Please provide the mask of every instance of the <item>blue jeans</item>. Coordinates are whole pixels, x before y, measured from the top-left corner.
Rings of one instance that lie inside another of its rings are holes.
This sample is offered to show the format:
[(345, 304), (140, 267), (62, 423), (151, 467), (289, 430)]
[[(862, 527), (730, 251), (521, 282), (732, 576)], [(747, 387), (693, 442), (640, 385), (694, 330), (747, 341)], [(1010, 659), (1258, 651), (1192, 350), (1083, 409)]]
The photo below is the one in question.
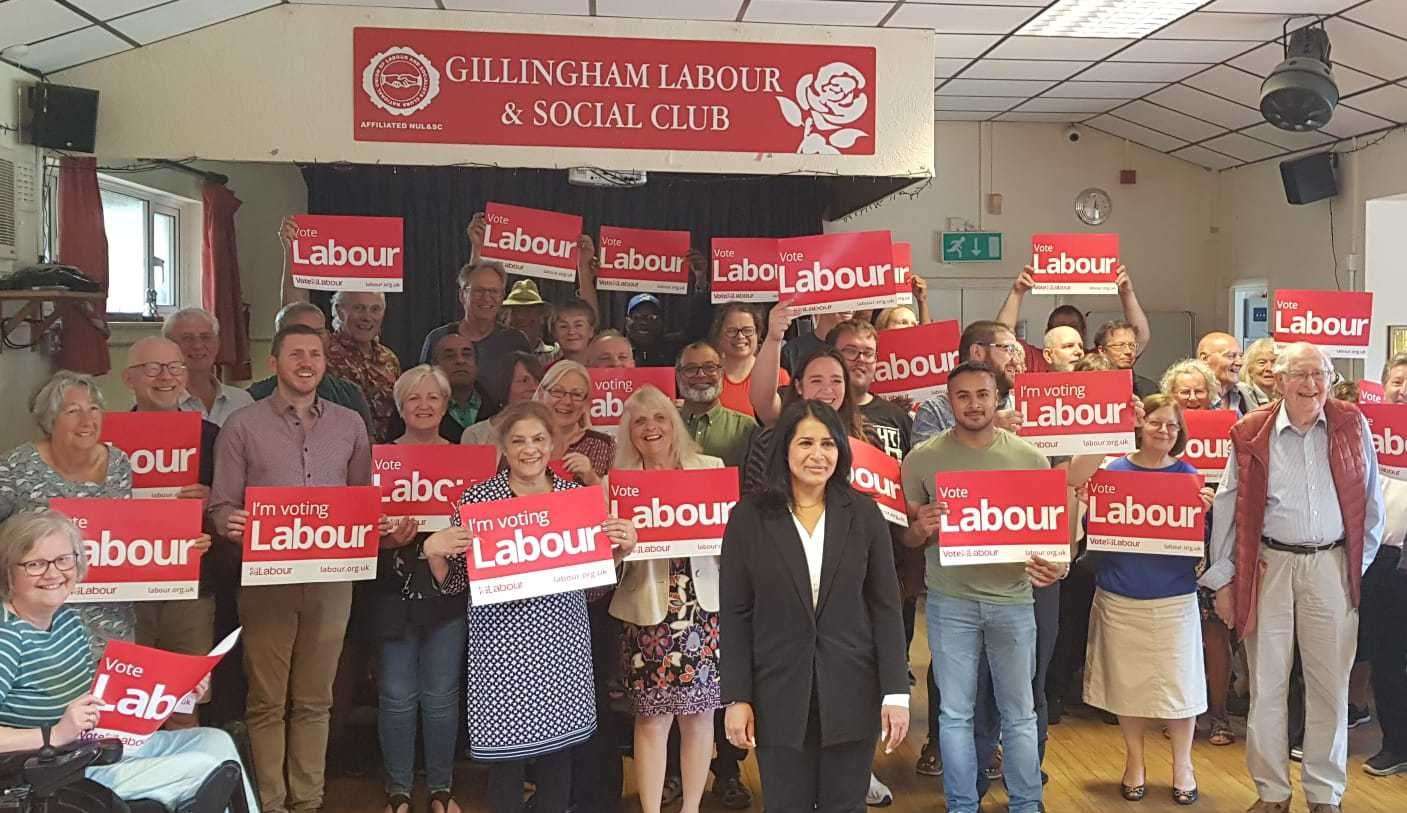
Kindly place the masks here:
[[(191, 800), (207, 777), (224, 762), (231, 761), (242, 765), (233, 741), (220, 729), (202, 727), (182, 730), (159, 730), (139, 748), (126, 750), (121, 760), (116, 764), (89, 768), (86, 773), (87, 778), (104, 786), (124, 800), (149, 799), (160, 803), (169, 809), (174, 809), (181, 803)], [(246, 774), (242, 783), (250, 812), (261, 810)]]
[(977, 813), (979, 802), (977, 788), (980, 769), (974, 731), (974, 718), (979, 697), (978, 676), (983, 660), (990, 666), (994, 698), (1001, 721), (1001, 737), (1004, 749), (1004, 776), (1012, 813), (1037, 813), (1042, 794), (1032, 682), (1036, 658), (1036, 619), (1030, 604), (1002, 605), (977, 602), (930, 593), (927, 606), (929, 638), (941, 699), (939, 742), (944, 762), (943, 782), (949, 813)]
[(465, 660), (466, 618), (459, 615), (433, 626), (408, 625), (405, 637), (382, 641), (381, 647), (378, 727), (388, 793), (410, 793), (414, 784), (414, 765), (418, 712), (422, 720), (427, 787), (431, 792), (451, 789), (454, 755), (459, 725), (460, 679)]

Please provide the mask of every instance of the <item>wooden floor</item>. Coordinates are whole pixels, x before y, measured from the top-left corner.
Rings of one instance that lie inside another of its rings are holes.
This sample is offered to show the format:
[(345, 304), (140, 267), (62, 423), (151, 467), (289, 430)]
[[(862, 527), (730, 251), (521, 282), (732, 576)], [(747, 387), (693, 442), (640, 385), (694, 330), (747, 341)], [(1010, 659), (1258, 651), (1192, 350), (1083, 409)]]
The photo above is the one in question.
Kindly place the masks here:
[[(1061, 724), (1052, 727), (1044, 767), (1051, 777), (1045, 791), (1045, 804), (1050, 813), (1073, 811), (1126, 811), (1132, 813), (1175, 811), (1234, 813), (1244, 810), (1256, 800), (1255, 788), (1246, 772), (1243, 740), (1226, 747), (1210, 746), (1201, 732), (1193, 750), (1202, 800), (1190, 808), (1176, 805), (1170, 800), (1171, 758), (1168, 741), (1157, 733), (1149, 737), (1147, 749), (1148, 798), (1137, 804), (1124, 801), (1117, 790), (1123, 763), (1123, 746), (1118, 727), (1102, 723), (1094, 712), (1082, 707), (1067, 713)], [(1346, 813), (1407, 813), (1407, 774), (1378, 779), (1361, 772), (1362, 761), (1376, 752), (1381, 736), (1375, 721), (1350, 732), (1349, 788), (1343, 806)], [(896, 801), (885, 813), (933, 813), (944, 809), (939, 779), (915, 775), (913, 767), (926, 734), (926, 724), (918, 718), (905, 745), (893, 755), (879, 755), (877, 775), (893, 789)], [(384, 807), (379, 779), (339, 779), (328, 782), (326, 810), (341, 813), (379, 813)], [(483, 812), (486, 769), (463, 761), (456, 770), (456, 798), (466, 811)], [(744, 767), (744, 779), (758, 797), (751, 810), (763, 813), (755, 760), (750, 756)], [(1005, 794), (998, 782), (982, 808), (990, 813), (1007, 810)], [(640, 809), (630, 774), (630, 762), (626, 759), (626, 813)], [(922, 625), (913, 646), (916, 675), (926, 663)], [(1307, 811), (1299, 786), (1298, 764), (1291, 766), (1296, 791), (1292, 813)], [(926, 707), (926, 688), (921, 680), (912, 699), (916, 711)], [(725, 810), (706, 792), (703, 803), (704, 811)], [(423, 788), (418, 790), (416, 811), (424, 810)], [(1242, 734), (1243, 719), (1232, 722)], [(665, 811), (679, 810), (677, 802)]]

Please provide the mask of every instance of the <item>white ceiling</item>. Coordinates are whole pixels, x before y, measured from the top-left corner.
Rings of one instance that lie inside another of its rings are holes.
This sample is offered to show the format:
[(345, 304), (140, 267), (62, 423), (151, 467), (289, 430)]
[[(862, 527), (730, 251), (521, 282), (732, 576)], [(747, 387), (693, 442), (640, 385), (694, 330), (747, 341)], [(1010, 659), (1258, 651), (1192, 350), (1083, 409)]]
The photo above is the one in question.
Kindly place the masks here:
[[(0, 0), (0, 51), (17, 44), (30, 46), (24, 55), (5, 54), (5, 60), (48, 73), (128, 50), (285, 2), (676, 19), (919, 28), (935, 30), (935, 116), (936, 120), (1076, 122), (1216, 170), (1323, 145), (1407, 123), (1407, 0), (1209, 0), (1194, 11), (1139, 40), (1020, 36), (1013, 34), (1052, 0), (428, 0)], [(1292, 135), (1263, 123), (1257, 108), (1261, 81), (1282, 58), (1279, 40), (1287, 14), (1326, 14), (1342, 101), (1322, 133)]]

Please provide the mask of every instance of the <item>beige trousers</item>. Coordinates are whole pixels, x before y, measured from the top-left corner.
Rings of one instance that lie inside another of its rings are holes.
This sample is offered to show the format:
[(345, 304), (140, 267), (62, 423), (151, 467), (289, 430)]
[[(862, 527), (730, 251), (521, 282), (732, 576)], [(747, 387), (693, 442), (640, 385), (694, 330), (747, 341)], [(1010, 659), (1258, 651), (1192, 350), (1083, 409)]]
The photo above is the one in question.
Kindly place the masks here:
[(1352, 608), (1348, 595), (1346, 552), (1342, 547), (1318, 553), (1298, 554), (1262, 548), (1260, 560), (1261, 572), (1256, 627), (1245, 643), (1250, 677), (1251, 704), (1248, 718), (1247, 765), (1263, 801), (1288, 801), (1292, 793), (1288, 760), (1288, 687), (1296, 642), (1299, 647), (1305, 685), (1305, 732), (1303, 745), (1302, 784), (1307, 803), (1339, 804), (1346, 788), (1348, 683), (1356, 649), (1358, 611)]

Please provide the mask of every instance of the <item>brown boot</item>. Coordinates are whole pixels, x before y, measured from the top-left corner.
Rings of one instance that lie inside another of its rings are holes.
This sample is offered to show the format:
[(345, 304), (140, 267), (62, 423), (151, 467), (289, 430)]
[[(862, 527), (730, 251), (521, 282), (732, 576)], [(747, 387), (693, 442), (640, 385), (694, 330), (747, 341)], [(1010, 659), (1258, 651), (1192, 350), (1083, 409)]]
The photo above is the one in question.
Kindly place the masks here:
[(1290, 804), (1289, 800), (1275, 802), (1271, 802), (1263, 800), (1259, 800), (1249, 808), (1246, 813), (1289, 813), (1290, 809)]
[(1336, 804), (1320, 803), (1315, 803), (1310, 806), (1309, 813), (1342, 813), (1340, 805)]

